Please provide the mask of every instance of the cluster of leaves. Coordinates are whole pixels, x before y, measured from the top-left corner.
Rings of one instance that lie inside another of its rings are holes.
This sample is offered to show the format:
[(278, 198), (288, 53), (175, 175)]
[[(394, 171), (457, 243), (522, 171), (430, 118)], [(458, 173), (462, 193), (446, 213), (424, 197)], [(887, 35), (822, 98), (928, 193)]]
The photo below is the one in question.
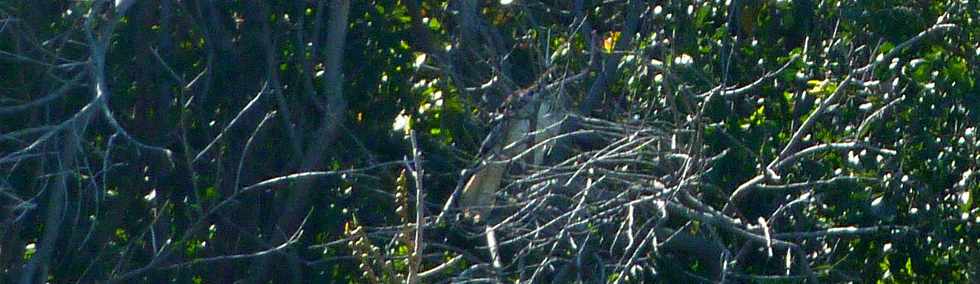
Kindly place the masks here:
[[(976, 1), (828, 0), (660, 1), (297, 0), (271, 1), (145, 0), (123, 7), (124, 0), (50, 1), (0, 0), (0, 253), (0, 282), (139, 281), (173, 282), (294, 281), (460, 281), (493, 276), (497, 280), (610, 281), (691, 280), (966, 282), (980, 280), (980, 136), (980, 4)], [(503, 203), (486, 227), (455, 218), (452, 203), (469, 172), (481, 162), (481, 146), (511, 96), (532, 85), (555, 94), (570, 122), (560, 128), (596, 136), (560, 140), (547, 165), (520, 163), (495, 198)], [(402, 168), (424, 169), (423, 198), (408, 189)], [(671, 249), (666, 238), (708, 240), (703, 250)], [(422, 225), (407, 210), (415, 200), (424, 205)], [(698, 255), (709, 252), (725, 264), (720, 272)], [(792, 243), (774, 255), (773, 241)], [(419, 229), (423, 244), (407, 237)]]

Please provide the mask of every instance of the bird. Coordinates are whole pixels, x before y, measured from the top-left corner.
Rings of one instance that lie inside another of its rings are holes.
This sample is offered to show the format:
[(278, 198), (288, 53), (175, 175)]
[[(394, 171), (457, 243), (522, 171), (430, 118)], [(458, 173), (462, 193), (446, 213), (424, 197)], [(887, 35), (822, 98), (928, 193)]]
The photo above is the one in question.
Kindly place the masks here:
[[(491, 211), (496, 201), (496, 194), (509, 167), (511, 160), (524, 152), (535, 143), (550, 138), (545, 136), (556, 135), (555, 131), (545, 131), (545, 134), (528, 137), (532, 132), (548, 126), (553, 122), (555, 116), (549, 114), (554, 110), (549, 103), (544, 103), (544, 94), (548, 85), (545, 81), (556, 67), (552, 67), (543, 72), (534, 83), (527, 87), (512, 93), (505, 98), (502, 104), (498, 107), (489, 132), (482, 142), (477, 156), (481, 161), (463, 187), (459, 203), (465, 216), (477, 223), (483, 222)], [(549, 125), (542, 125), (542, 110), (548, 113), (543, 120), (547, 120)], [(541, 161), (540, 153), (534, 153), (534, 161)], [(531, 130), (532, 124), (535, 129)]]
[(482, 142), (478, 155), (482, 161), (463, 187), (460, 203), (464, 216), (478, 223), (485, 221), (487, 215), (495, 204), (496, 192), (501, 184), (511, 159), (528, 148), (528, 143), (514, 143), (523, 140), (530, 131), (531, 122), (537, 109), (534, 102), (536, 90), (529, 88), (515, 93), (507, 97), (504, 102), (498, 109), (489, 132)]

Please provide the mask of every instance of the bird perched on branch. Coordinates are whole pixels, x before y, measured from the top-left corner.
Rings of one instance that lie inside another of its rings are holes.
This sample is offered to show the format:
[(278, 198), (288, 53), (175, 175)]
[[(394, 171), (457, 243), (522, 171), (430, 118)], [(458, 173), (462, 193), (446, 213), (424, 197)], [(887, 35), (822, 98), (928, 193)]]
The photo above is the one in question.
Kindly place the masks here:
[[(463, 189), (460, 204), (465, 216), (477, 222), (481, 222), (491, 210), (495, 203), (496, 191), (500, 186), (504, 175), (512, 158), (527, 148), (526, 143), (514, 143), (523, 139), (529, 131), (531, 115), (534, 109), (531, 104), (510, 104), (503, 109), (494, 120), (494, 125), (482, 143), (480, 153), (481, 163), (478, 169), (469, 179)], [(522, 96), (534, 96), (531, 94)]]
[[(552, 96), (546, 96), (545, 84), (541, 84), (543, 80), (551, 71), (549, 68), (531, 87), (514, 93), (505, 99), (503, 104), (499, 107), (491, 129), (481, 144), (481, 148), (478, 155), (481, 160), (476, 172), (470, 177), (463, 189), (460, 204), (465, 216), (476, 222), (482, 222), (495, 204), (497, 190), (500, 186), (512, 159), (524, 152), (535, 143), (548, 138), (543, 135), (532, 137), (527, 137), (531, 133), (545, 126), (543, 122), (553, 122), (554, 102), (544, 102)], [(544, 154), (534, 153), (535, 161), (540, 163), (540, 157)], [(548, 132), (552, 137), (555, 133)]]

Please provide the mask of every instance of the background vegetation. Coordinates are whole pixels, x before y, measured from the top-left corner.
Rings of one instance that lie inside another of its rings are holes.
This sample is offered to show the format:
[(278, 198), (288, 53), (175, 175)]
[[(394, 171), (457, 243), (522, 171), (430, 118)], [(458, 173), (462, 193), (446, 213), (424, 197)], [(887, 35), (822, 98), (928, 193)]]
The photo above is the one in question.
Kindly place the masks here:
[(980, 1), (808, 0), (663, 1), (659, 0), (451, 0), (303, 0), (287, 1), (117, 0), (49, 1), (1, 0), (0, 11), (0, 283), (128, 282), (229, 283), (304, 282), (667, 282), (980, 282), (980, 140), (977, 136), (980, 102)]

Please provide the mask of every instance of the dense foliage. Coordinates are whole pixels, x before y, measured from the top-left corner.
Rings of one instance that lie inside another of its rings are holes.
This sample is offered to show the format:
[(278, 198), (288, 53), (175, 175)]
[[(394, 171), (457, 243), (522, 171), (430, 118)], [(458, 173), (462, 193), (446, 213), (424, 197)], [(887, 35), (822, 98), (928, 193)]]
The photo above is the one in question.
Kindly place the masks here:
[(0, 283), (127, 282), (226, 283), (305, 282), (667, 282), (978, 282), (980, 272), (980, 1), (830, 0), (499, 0), (376, 0), (214, 1), (192, 0), (0, 0)]

